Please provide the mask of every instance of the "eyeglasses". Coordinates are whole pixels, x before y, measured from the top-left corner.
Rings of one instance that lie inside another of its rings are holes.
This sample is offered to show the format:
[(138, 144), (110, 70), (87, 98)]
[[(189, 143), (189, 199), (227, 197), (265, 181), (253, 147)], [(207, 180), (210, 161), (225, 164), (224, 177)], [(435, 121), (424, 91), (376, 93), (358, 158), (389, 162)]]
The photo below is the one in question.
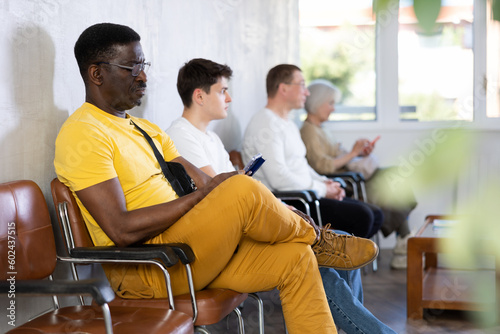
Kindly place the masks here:
[(151, 64), (150, 62), (146, 62), (138, 63), (131, 67), (113, 63), (105, 62), (99, 62), (95, 65), (106, 64), (111, 65), (119, 67), (123, 69), (126, 69), (132, 72), (132, 76), (137, 77), (143, 70), (146, 74)]
[(299, 83), (285, 83), (283, 84), (290, 85), (297, 85), (301, 87), (303, 89), (307, 88), (306, 87), (306, 86), (305, 82), (301, 82)]

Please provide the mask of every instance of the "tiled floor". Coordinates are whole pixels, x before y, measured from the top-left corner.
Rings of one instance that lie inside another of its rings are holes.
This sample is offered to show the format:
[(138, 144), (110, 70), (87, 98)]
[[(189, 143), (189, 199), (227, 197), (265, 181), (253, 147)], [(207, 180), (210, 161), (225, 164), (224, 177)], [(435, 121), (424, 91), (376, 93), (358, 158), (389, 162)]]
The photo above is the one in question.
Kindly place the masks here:
[[(365, 300), (365, 306), (382, 321), (386, 323), (398, 333), (403, 334), (429, 334), (454, 333), (459, 334), (500, 333), (500, 326), (494, 328), (484, 329), (479, 328), (478, 324), (471, 320), (470, 314), (457, 311), (451, 311), (427, 310), (423, 321), (406, 321), (406, 270), (391, 270), (389, 266), (391, 255), (391, 250), (381, 250), (379, 261), (379, 269), (376, 273), (368, 269), (363, 276), (363, 280)], [(269, 292), (259, 293), (264, 302), (265, 314), (265, 332), (269, 334), (276, 334), (285, 333), (278, 292), (274, 290)], [(256, 304), (252, 299), (247, 299), (242, 310), (245, 323), (246, 334), (258, 333), (258, 322)], [(212, 333), (237, 333), (236, 316), (233, 314), (227, 319), (208, 328)]]

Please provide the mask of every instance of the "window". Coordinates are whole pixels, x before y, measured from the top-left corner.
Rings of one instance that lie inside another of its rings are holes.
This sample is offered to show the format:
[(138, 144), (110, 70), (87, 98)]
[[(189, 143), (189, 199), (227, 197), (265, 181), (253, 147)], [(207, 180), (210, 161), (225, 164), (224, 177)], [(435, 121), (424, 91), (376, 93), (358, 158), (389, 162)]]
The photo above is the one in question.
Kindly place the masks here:
[[(490, 127), (500, 125), (500, 42), (500, 0), (451, 0), (429, 1), (403, 0), (384, 0), (376, 22), (371, 0), (342, 1), (336, 0), (299, 0), (301, 66), (308, 81), (318, 78), (328, 79), (338, 86), (343, 94), (342, 100), (338, 101), (335, 112), (330, 116), (330, 120), (368, 120), (377, 122), (365, 122), (364, 128), (400, 126), (403, 122), (409, 128), (413, 128), (417, 123), (444, 126), (448, 126), (450, 122)], [(435, 7), (429, 29), (424, 29), (421, 24), (428, 19), (426, 10), (422, 16), (421, 5)], [(358, 123), (351, 127), (362, 126)]]
[(493, 0), (488, 0), (487, 15), (487, 71), (484, 85), (486, 86), (487, 106), (487, 117), (494, 118), (500, 117), (500, 88), (499, 84), (500, 76), (500, 68), (499, 64), (500, 54), (500, 2), (496, 1), (495, 5), (498, 8), (493, 8)]
[(336, 101), (336, 111), (330, 115), (330, 120), (376, 120), (375, 105), (375, 88), (376, 84), (375, 65), (375, 16), (372, 9), (372, 0), (345, 1), (341, 0), (299, 0), (301, 66), (307, 82), (320, 78), (329, 80), (342, 91), (342, 101)]
[(399, 92), (399, 103), (401, 107), (400, 119), (405, 120), (431, 121), (444, 120), (461, 120), (472, 121), (473, 117), (473, 28), (473, 0), (442, 0), (440, 11), (433, 29), (425, 30), (417, 21), (413, 0), (401, 0), (399, 10), (398, 53)]

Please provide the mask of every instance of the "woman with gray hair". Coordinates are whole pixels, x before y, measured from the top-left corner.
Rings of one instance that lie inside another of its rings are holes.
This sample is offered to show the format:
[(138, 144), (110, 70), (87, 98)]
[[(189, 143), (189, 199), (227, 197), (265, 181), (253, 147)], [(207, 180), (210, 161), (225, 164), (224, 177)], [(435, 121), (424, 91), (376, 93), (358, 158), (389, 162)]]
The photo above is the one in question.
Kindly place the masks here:
[[(374, 147), (369, 139), (358, 139), (354, 144), (351, 151), (346, 151), (340, 143), (332, 143), (329, 139), (327, 135), (321, 127), (322, 123), (328, 120), (330, 115), (335, 109), (335, 103), (341, 99), (341, 91), (329, 81), (320, 79), (312, 82), (308, 87), (310, 94), (306, 101), (305, 106), (307, 113), (307, 117), (301, 130), (301, 135), (307, 149), (307, 159), (310, 165), (320, 174), (332, 174), (339, 171), (349, 169), (348, 165), (353, 159), (357, 157), (370, 155)], [(372, 175), (364, 175), (367, 179)]]
[(380, 207), (383, 212), (384, 220), (380, 229), (385, 237), (394, 232), (396, 233), (396, 245), (393, 251), (394, 255), (390, 266), (398, 270), (406, 268), (407, 241), (411, 234), (407, 218), (409, 214), (416, 206), (416, 201), (411, 189), (405, 189), (405, 199), (396, 205), (393, 201), (389, 201), (380, 193), (389, 189), (387, 174), (391, 172), (391, 168), (378, 168), (369, 157), (373, 150), (375, 142), (364, 138), (357, 140), (350, 151), (344, 149), (340, 143), (332, 141), (321, 126), (324, 122), (328, 121), (330, 115), (335, 109), (335, 103), (341, 99), (341, 92), (329, 81), (320, 79), (312, 82), (308, 87), (310, 93), (305, 103), (305, 108), (307, 112), (307, 117), (300, 131), (302, 139), (306, 147), (306, 157), (310, 166), (320, 174), (327, 175), (349, 170), (360, 171), (354, 168), (360, 162), (360, 158), (365, 158), (365, 162), (371, 162), (367, 172), (363, 173), (367, 181), (368, 197), (371, 203)]

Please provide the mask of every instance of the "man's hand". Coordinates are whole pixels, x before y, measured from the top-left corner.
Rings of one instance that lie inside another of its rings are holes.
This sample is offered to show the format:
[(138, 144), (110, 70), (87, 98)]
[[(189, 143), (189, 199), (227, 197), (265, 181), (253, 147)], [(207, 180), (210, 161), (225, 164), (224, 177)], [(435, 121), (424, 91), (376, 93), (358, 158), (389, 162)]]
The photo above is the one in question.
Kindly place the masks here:
[(296, 209), (293, 209), (292, 211), (308, 222), (314, 229), (316, 233), (316, 235), (319, 235), (320, 233), (320, 229), (316, 224), (313, 219), (313, 218), (300, 211)]
[(337, 200), (342, 201), (345, 196), (345, 190), (342, 188), (340, 183), (330, 180), (326, 180), (325, 182), (327, 189), (327, 191), (325, 197), (328, 198)]
[(200, 188), (198, 188), (198, 191), (202, 191), (204, 195), (205, 196), (220, 184), (229, 178), (235, 175), (241, 174), (245, 173), (242, 171), (236, 171), (232, 172), (222, 173), (217, 175), (208, 182), (207, 184)]
[(288, 204), (282, 201), (283, 204), (289, 209), (293, 211), (297, 210), (295, 207)]
[(301, 211), (292, 206), (287, 204), (284, 202), (282, 202), (286, 207), (298, 215), (309, 223), (314, 229), (316, 233), (316, 235), (319, 235), (320, 234), (320, 230), (319, 228), (314, 221), (313, 218), (307, 215)]

